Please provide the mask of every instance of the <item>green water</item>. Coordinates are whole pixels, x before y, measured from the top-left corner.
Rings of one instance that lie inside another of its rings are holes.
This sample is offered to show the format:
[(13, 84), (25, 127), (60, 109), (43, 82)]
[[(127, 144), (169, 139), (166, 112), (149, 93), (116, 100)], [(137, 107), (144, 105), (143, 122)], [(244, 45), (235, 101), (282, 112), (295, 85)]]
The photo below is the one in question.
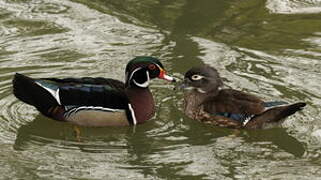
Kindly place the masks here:
[[(0, 0), (0, 179), (301, 179), (321, 179), (321, 119), (321, 2), (314, 0), (182, 0), (73, 0)], [(287, 119), (281, 128), (253, 131), (239, 131), (209, 126), (187, 118), (182, 112), (182, 92), (172, 90), (173, 86), (165, 82), (157, 80), (153, 81), (151, 88), (157, 103), (157, 114), (152, 120), (136, 127), (102, 128), (81, 128), (81, 142), (77, 141), (72, 125), (51, 120), (41, 115), (33, 108), (17, 100), (12, 93), (11, 78), (16, 71), (35, 77), (64, 77), (99, 76), (124, 80), (124, 68), (129, 59), (140, 55), (150, 55), (160, 58), (168, 71), (178, 78), (182, 78), (185, 71), (194, 65), (207, 64), (216, 67), (225, 79), (226, 86), (252, 93), (267, 100), (304, 101), (308, 104), (305, 110)]]

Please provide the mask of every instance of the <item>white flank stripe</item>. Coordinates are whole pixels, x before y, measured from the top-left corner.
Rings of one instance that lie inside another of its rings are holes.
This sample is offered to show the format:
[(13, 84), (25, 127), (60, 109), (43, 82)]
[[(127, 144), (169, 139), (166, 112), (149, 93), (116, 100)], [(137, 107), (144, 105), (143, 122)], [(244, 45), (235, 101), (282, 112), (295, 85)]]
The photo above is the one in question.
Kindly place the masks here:
[(34, 82), (37, 84), (41, 87), (48, 91), (56, 100), (59, 105), (61, 105), (61, 103), (59, 95), (59, 87), (57, 91), (54, 90), (46, 87), (39, 83), (40, 82)]
[(244, 127), (254, 116), (255, 115), (253, 115), (248, 117), (244, 120), (243, 125)]
[(114, 109), (108, 108), (97, 106), (83, 106), (76, 108), (76, 111), (85, 109), (86, 110), (100, 110), (107, 111), (116, 112), (120, 112), (123, 110), (119, 109)]
[(143, 68), (139, 67), (135, 69), (130, 75), (129, 79), (126, 80), (130, 81), (131, 80), (135, 72)]
[(282, 107), (292, 105), (290, 104), (283, 104), (279, 105), (268, 107), (265, 108), (265, 111), (269, 110), (276, 107)]
[(133, 124), (136, 125), (137, 123), (137, 122), (136, 118), (135, 113), (131, 105), (132, 104), (128, 104), (129, 109), (131, 113), (133, 121)]
[(68, 112), (66, 112), (64, 116), (68, 118), (68, 117), (73, 115), (80, 111), (85, 110), (90, 110), (94, 111), (97, 110), (101, 111), (114, 112), (122, 112), (125, 110), (119, 109), (114, 109), (108, 108), (97, 106), (79, 106), (81, 107), (76, 107), (68, 110)]
[(56, 99), (59, 105), (61, 105), (60, 97), (59, 93), (60, 89), (58, 87), (58, 90), (56, 92)]

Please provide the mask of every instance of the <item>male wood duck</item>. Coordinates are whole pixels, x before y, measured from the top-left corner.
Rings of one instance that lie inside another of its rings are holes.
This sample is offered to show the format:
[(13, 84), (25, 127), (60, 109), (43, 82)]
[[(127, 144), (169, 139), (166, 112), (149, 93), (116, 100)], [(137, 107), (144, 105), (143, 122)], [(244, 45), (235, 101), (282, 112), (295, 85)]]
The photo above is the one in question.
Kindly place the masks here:
[(167, 75), (161, 62), (157, 58), (145, 57), (136, 57), (127, 64), (125, 73), (126, 79), (125, 83), (114, 79), (83, 77), (85, 78), (67, 78), (63, 79), (49, 78), (33, 79), (24, 75), (16, 73), (13, 80), (13, 92), (16, 97), (26, 103), (35, 106), (43, 115), (56, 120), (70, 122), (77, 125), (98, 127), (107, 126), (117, 126), (134, 125), (142, 123), (154, 116), (155, 108), (153, 97), (148, 87), (151, 79), (158, 78), (173, 82), (176, 81), (172, 77)]
[(236, 128), (256, 129), (272, 127), (281, 123), (283, 119), (299, 110), (303, 109), (306, 103), (300, 102), (291, 104), (281, 101), (277, 101), (265, 102), (256, 96), (233, 89), (222, 89), (223, 83), (216, 69), (209, 66), (205, 65), (200, 67), (195, 67), (186, 72), (183, 84), (180, 86), (185, 89), (184, 96), (184, 111), (187, 116), (193, 119), (223, 127)]

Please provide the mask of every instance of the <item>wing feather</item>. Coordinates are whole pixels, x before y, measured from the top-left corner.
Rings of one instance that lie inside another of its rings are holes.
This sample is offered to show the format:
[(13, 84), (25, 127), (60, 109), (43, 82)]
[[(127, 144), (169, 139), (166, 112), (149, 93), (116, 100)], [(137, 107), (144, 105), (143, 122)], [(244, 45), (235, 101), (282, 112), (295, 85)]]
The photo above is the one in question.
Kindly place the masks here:
[(204, 110), (209, 113), (211, 114), (222, 113), (232, 113), (237, 114), (252, 115), (259, 114), (264, 111), (264, 102), (256, 96), (239, 91), (231, 89), (222, 89), (224, 90), (220, 90), (219, 94), (216, 96), (204, 102)]
[(123, 82), (114, 79), (96, 78), (84, 77), (86, 78), (64, 78), (66, 79), (47, 78), (38, 80), (37, 82), (45, 87), (55, 87), (55, 92), (59, 92), (55, 94), (55, 97), (59, 97), (59, 100), (56, 101), (60, 102), (62, 106), (92, 106), (108, 108), (115, 109), (127, 109), (129, 100), (125, 93), (124, 84)]

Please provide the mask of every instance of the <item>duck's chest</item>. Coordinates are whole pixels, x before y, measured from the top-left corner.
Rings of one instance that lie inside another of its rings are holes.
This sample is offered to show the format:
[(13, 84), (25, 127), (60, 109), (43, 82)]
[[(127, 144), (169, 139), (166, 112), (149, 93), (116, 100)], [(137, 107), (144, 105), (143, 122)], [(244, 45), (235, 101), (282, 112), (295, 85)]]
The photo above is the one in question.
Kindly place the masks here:
[(130, 103), (132, 107), (133, 112), (132, 115), (135, 119), (137, 123), (143, 123), (143, 122), (152, 118), (155, 113), (155, 106), (153, 97), (151, 93), (148, 88), (143, 89), (139, 88), (135, 88), (133, 89), (128, 89), (126, 92), (126, 93), (129, 98)]
[(198, 93), (190, 92), (185, 92), (184, 95), (184, 112), (188, 117), (193, 119), (197, 119), (197, 117), (202, 108), (202, 103), (203, 99)]
[(199, 119), (197, 120), (204, 118), (204, 116), (208, 116), (209, 115), (208, 113), (204, 111), (204, 104), (203, 106), (204, 101), (208, 98), (208, 95), (203, 93), (200, 93), (196, 91), (188, 91), (184, 93), (184, 113), (190, 118), (195, 119)]

